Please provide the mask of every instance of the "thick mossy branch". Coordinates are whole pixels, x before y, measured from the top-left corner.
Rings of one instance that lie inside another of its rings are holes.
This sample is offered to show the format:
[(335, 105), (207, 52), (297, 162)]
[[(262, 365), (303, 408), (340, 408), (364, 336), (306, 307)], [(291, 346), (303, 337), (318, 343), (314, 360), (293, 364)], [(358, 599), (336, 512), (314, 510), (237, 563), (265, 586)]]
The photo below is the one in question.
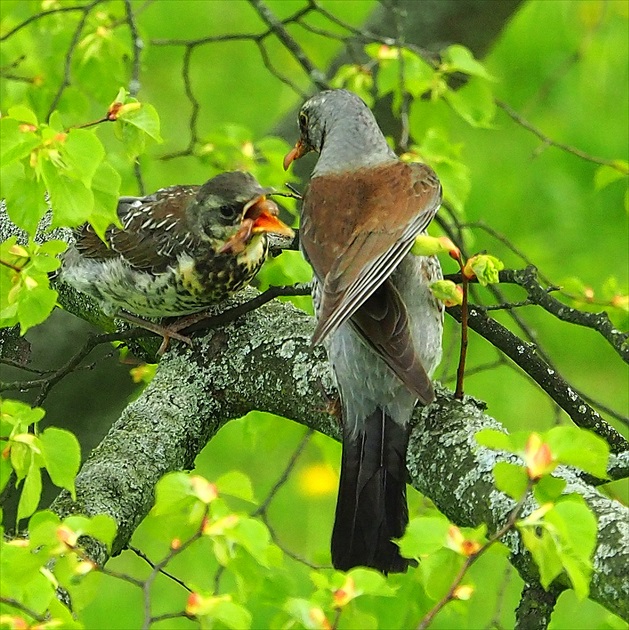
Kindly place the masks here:
[[(119, 528), (113, 552), (119, 553), (152, 505), (154, 484), (165, 472), (191, 468), (198, 452), (229, 419), (240, 417), (255, 408), (292, 419), (338, 440), (339, 434), (337, 420), (325, 412), (328, 403), (322, 390), (333, 393), (331, 375), (322, 349), (309, 350), (312, 319), (289, 304), (275, 301), (198, 340), (192, 350), (177, 344), (164, 356), (153, 381), (136, 401), (130, 404), (83, 467), (77, 479), (77, 500), (74, 504), (66, 493), (59, 496), (52, 508), (62, 516), (76, 511), (91, 514), (106, 512), (115, 518)], [(431, 499), (457, 524), (474, 526), (486, 521), (490, 532), (498, 530), (515, 503), (494, 488), (492, 470), (496, 462), (510, 458), (476, 445), (473, 434), (485, 427), (501, 428), (499, 423), (485, 414), (475, 400), (455, 401), (446, 390), (440, 390), (437, 403), (416, 413), (417, 425), (413, 432), (408, 460), (413, 485)], [(595, 556), (596, 573), (592, 583), (592, 598), (618, 614), (629, 616), (629, 605), (623, 595), (629, 588), (625, 566), (629, 565), (629, 545), (623, 532), (629, 511), (582, 482), (574, 471), (565, 469), (558, 472), (568, 480), (568, 492), (581, 492), (599, 518), (599, 541)], [(527, 582), (535, 582), (536, 569), (514, 532), (505, 542), (511, 550), (513, 562)], [(257, 293), (251, 289), (240, 294), (238, 303), (251, 298)]]

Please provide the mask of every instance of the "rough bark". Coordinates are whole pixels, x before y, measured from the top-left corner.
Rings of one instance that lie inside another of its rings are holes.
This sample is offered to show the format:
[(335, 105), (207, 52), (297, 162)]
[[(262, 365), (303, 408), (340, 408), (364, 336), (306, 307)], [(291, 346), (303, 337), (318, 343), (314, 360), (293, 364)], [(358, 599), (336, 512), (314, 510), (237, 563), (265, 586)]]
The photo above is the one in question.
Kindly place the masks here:
[[(197, 453), (224, 423), (256, 408), (289, 418), (338, 439), (337, 421), (322, 411), (327, 405), (321, 390), (333, 391), (331, 376), (322, 349), (309, 350), (311, 318), (288, 303), (272, 302), (197, 340), (193, 349), (175, 346), (163, 359), (151, 384), (137, 400), (128, 406), (105, 439), (85, 463), (77, 479), (77, 502), (72, 502), (67, 494), (62, 494), (51, 507), (62, 516), (74, 512), (111, 514), (119, 526), (112, 553), (119, 553), (152, 505), (154, 483), (166, 472), (190, 468)], [(485, 522), (492, 533), (504, 522), (515, 502), (494, 488), (492, 470), (495, 463), (506, 459), (506, 455), (477, 446), (473, 433), (485, 427), (501, 428), (501, 424), (483, 412), (482, 404), (472, 399), (456, 402), (447, 390), (440, 390), (436, 403), (416, 413), (417, 424), (412, 435), (407, 462), (413, 486), (432, 499), (442, 512), (460, 526), (475, 526)], [(595, 570), (590, 597), (620, 616), (629, 617), (629, 604), (624, 596), (628, 591), (629, 539), (627, 532), (629, 510), (584, 483), (573, 470), (565, 468), (557, 472), (568, 481), (566, 492), (581, 492), (599, 519), (599, 540), (594, 558)], [(505, 541), (512, 553), (512, 562), (527, 583), (536, 582), (536, 568), (516, 533), (510, 533)], [(107, 558), (104, 549), (93, 551), (100, 562)], [(253, 297), (255, 290), (243, 291), (239, 300)]]

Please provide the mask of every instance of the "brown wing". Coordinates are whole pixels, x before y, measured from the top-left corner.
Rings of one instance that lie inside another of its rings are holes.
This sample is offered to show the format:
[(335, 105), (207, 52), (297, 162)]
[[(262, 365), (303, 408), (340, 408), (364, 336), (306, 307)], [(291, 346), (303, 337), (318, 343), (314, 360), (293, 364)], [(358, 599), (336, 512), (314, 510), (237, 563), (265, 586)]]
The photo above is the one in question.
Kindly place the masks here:
[(172, 261), (172, 256), (189, 245), (190, 237), (185, 229), (184, 213), (187, 206), (194, 198), (199, 188), (198, 186), (178, 186), (160, 190), (152, 195), (145, 197), (122, 197), (118, 204), (118, 214), (124, 229), (113, 226), (106, 231), (104, 242), (98, 237), (89, 224), (85, 224), (76, 233), (76, 247), (84, 258), (103, 259), (121, 256), (135, 269), (156, 272), (164, 271)]
[(422, 164), (407, 164), (396, 161), (384, 165), (336, 175), (328, 175), (312, 178), (304, 200), (300, 241), (304, 251), (322, 285), (317, 325), (313, 337), (313, 343), (318, 343), (352, 315), (387, 278), (411, 247), (415, 237), (427, 227), (438, 209), (441, 199), (441, 187), (432, 169)]
[(351, 318), (351, 323), (367, 343), (373, 347), (406, 386), (417, 395), (422, 404), (426, 405), (434, 401), (434, 390), (430, 379), (414, 348), (409, 325), (407, 310), (397, 290), (391, 280), (387, 279), (362, 305)]

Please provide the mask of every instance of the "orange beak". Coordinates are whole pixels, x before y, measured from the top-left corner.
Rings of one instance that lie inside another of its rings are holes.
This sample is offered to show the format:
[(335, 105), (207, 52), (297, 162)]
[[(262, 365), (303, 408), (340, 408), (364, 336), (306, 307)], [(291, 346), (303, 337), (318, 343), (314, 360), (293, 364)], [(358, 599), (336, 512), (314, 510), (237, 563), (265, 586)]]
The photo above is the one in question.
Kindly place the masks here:
[(308, 152), (307, 148), (300, 138), (290, 151), (285, 155), (283, 162), (283, 166), (284, 170), (287, 170), (292, 162), (297, 159), (298, 159)]
[(267, 199), (265, 195), (261, 195), (248, 202), (245, 206), (239, 229), (222, 247), (218, 252), (222, 254), (229, 253), (236, 255), (243, 251), (254, 233), (274, 233), (292, 238), (294, 234), (293, 230), (278, 218), (279, 210), (276, 204), (272, 201)]
[(249, 219), (253, 221), (252, 229), (252, 233), (273, 233), (293, 238), (294, 234), (293, 230), (278, 218), (279, 210), (276, 204), (263, 195), (249, 203), (245, 208), (243, 221)]

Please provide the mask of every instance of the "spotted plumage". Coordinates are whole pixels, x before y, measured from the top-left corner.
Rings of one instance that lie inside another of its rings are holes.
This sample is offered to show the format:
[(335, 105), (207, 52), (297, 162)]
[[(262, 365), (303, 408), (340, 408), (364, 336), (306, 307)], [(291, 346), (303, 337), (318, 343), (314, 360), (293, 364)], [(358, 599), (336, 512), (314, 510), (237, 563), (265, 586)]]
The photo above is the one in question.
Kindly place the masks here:
[(267, 231), (288, 235), (293, 232), (277, 218), (278, 207), (265, 197), (272, 190), (261, 187), (254, 177), (247, 173), (236, 171), (218, 175), (201, 186), (173, 186), (144, 197), (121, 197), (118, 206), (118, 214), (122, 227), (109, 227), (104, 243), (87, 223), (76, 231), (76, 244), (67, 252), (62, 270), (61, 279), (75, 288), (97, 299), (108, 314), (113, 315), (122, 311), (147, 318), (184, 315), (197, 312), (223, 300), (247, 284), (259, 270), (267, 255)]

